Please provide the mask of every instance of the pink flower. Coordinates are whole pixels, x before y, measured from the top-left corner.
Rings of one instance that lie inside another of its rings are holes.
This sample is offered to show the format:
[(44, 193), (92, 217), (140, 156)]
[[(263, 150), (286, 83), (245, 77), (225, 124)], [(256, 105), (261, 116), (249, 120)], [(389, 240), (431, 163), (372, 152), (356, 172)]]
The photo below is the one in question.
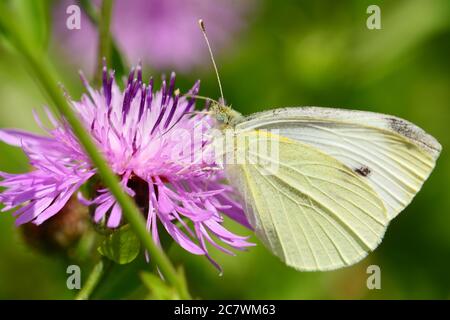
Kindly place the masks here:
[[(233, 0), (121, 0), (115, 1), (112, 21), (112, 34), (122, 52), (129, 61), (140, 61), (160, 70), (173, 68), (185, 71), (201, 64), (208, 59), (208, 53), (205, 47), (197, 22), (199, 18), (203, 18), (208, 25), (208, 31), (215, 48), (220, 49), (225, 47), (236, 36), (236, 32), (243, 28), (243, 16), (248, 9), (249, 5)], [(61, 2), (54, 11), (54, 30), (56, 43), (62, 48), (78, 63), (82, 64), (84, 70), (93, 70), (96, 62), (97, 40), (97, 30), (83, 13), (81, 20), (81, 29), (69, 30), (66, 26), (66, 21), (69, 16), (66, 12), (66, 8), (71, 4), (77, 4), (76, 0), (67, 0)]]
[[(232, 253), (224, 244), (235, 249), (241, 249), (251, 245), (245, 238), (234, 234), (222, 227), (223, 213), (242, 224), (248, 226), (240, 204), (234, 200), (233, 190), (223, 182), (223, 173), (214, 160), (211, 137), (207, 133), (215, 121), (204, 113), (193, 112), (195, 99), (181, 95), (175, 88), (175, 77), (173, 73), (167, 83), (164, 79), (160, 90), (155, 91), (152, 78), (147, 85), (142, 80), (141, 66), (131, 72), (124, 91), (114, 82), (114, 72), (108, 73), (105, 66), (103, 77), (103, 88), (99, 91), (95, 90), (84, 80), (89, 95), (84, 94), (80, 101), (69, 101), (113, 170), (120, 178), (124, 190), (133, 197), (147, 219), (147, 227), (155, 242), (159, 244), (158, 224), (162, 225), (178, 244), (193, 254), (209, 256), (206, 246), (207, 242), (227, 253)], [(6, 188), (0, 195), (0, 201), (6, 206), (3, 211), (22, 206), (13, 214), (17, 217), (16, 224), (31, 223), (39, 225), (62, 210), (73, 194), (77, 193), (81, 186), (95, 177), (96, 171), (66, 122), (57, 120), (48, 112), (53, 129), (46, 129), (48, 137), (11, 129), (0, 130), (0, 140), (22, 148), (29, 158), (33, 171), (21, 174), (0, 173), (2, 179), (0, 186)], [(109, 191), (97, 184), (94, 197), (90, 200), (79, 196), (84, 204), (94, 206), (94, 222), (104, 221), (109, 228), (118, 228), (123, 222), (121, 209)], [(198, 81), (188, 93), (196, 95), (200, 89)]]

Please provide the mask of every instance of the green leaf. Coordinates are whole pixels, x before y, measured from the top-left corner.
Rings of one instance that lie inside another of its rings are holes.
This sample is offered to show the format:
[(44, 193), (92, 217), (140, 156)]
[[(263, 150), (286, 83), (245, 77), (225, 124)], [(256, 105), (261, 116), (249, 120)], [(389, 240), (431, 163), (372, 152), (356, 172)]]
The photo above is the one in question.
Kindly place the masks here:
[(115, 231), (112, 234), (108, 235), (98, 249), (99, 253), (113, 261), (119, 264), (126, 264), (132, 262), (136, 258), (140, 251), (140, 242), (135, 234), (128, 225), (126, 225)]
[(143, 283), (150, 293), (147, 297), (148, 299), (157, 300), (179, 300), (180, 298), (174, 288), (170, 286), (163, 280), (158, 276), (148, 272), (142, 272), (140, 275)]
[[(148, 272), (142, 272), (140, 275), (142, 281), (144, 285), (150, 292), (147, 297), (147, 299), (158, 300), (177, 300), (181, 299), (176, 289), (165, 281), (159, 276)], [(187, 284), (185, 280), (185, 276), (183, 268), (180, 266), (177, 271), (177, 276), (182, 286), (187, 290)]]

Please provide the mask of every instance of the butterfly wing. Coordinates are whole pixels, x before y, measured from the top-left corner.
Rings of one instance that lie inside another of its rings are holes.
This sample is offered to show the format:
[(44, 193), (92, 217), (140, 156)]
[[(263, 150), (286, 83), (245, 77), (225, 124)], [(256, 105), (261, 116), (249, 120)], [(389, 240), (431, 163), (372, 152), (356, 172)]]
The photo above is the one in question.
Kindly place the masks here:
[(432, 171), (441, 150), (441, 146), (435, 139), (413, 124), (405, 120), (392, 116), (368, 112), (315, 107), (300, 107), (277, 109), (252, 115), (236, 126), (237, 131), (246, 131), (258, 129), (277, 130), (281, 135), (317, 148), (341, 162), (365, 179), (382, 200), (391, 220), (408, 205)]
[[(272, 134), (266, 134), (259, 131), (247, 131), (236, 134), (242, 143), (234, 143), (238, 154), (237, 158), (245, 160), (234, 164), (228, 164), (226, 168), (229, 180), (240, 192), (246, 206), (246, 214), (257, 235), (268, 248), (288, 265), (300, 270), (328, 270), (335, 269), (355, 263), (364, 257), (380, 243), (389, 222), (383, 203), (368, 182), (341, 162), (312, 146), (287, 138)], [(277, 153), (262, 152), (260, 148), (254, 148), (255, 145), (276, 146)]]

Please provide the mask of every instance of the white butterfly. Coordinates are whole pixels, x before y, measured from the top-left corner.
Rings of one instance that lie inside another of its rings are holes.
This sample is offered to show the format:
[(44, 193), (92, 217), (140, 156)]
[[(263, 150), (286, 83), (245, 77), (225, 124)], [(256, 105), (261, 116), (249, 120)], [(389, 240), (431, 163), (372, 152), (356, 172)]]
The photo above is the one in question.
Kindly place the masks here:
[[(226, 165), (226, 171), (230, 182), (241, 194), (247, 218), (264, 245), (288, 265), (299, 270), (330, 270), (354, 264), (362, 259), (379, 245), (390, 221), (398, 215), (412, 200), (432, 171), (441, 150), (441, 145), (431, 136), (410, 122), (393, 116), (369, 112), (316, 107), (300, 107), (276, 109), (244, 117), (229, 107), (216, 102), (209, 109), (223, 125), (221, 127), (237, 139), (244, 138), (257, 144), (264, 139), (278, 147), (276, 156), (261, 153), (258, 149), (250, 150), (252, 143), (237, 144), (235, 148), (246, 157), (251, 156), (265, 161), (255, 161), (248, 158), (241, 163)], [(277, 170), (272, 170), (270, 164), (276, 164)], [(205, 26), (200, 22), (203, 31)], [(219, 86), (223, 95), (219, 78)]]
[[(378, 246), (390, 221), (400, 213), (411, 201), (433, 169), (442, 147), (435, 139), (413, 124), (396, 117), (369, 112), (313, 107), (298, 107), (272, 110), (241, 118), (229, 115), (225, 116), (232, 124), (227, 130), (232, 130), (236, 138), (245, 137), (254, 141), (265, 139), (277, 144), (279, 154), (271, 159), (278, 169), (268, 173), (267, 161), (245, 161), (240, 164), (231, 164), (226, 167), (229, 180), (239, 191), (245, 204), (247, 218), (264, 244), (288, 265), (300, 270), (331, 270), (356, 263)], [(219, 119), (224, 119), (224, 106), (217, 114)], [(267, 134), (267, 130), (275, 130), (278, 134)], [(255, 156), (268, 158), (265, 152)], [(242, 144), (239, 148), (249, 148), (248, 144)], [(247, 149), (242, 154), (249, 155)], [(218, 110), (213, 104), (212, 110)]]

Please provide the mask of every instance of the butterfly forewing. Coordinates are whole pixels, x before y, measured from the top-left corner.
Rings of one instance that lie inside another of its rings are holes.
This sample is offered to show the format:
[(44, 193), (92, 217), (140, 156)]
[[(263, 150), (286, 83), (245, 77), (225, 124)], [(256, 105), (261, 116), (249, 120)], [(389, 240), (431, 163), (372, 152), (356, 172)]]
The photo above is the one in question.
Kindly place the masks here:
[(256, 129), (277, 130), (280, 135), (307, 144), (324, 152), (342, 163), (366, 180), (375, 191), (383, 202), (387, 210), (389, 218), (393, 218), (409, 204), (433, 169), (441, 147), (435, 139), (416, 126), (402, 119), (391, 116), (369, 112), (313, 107), (302, 107), (298, 108), (285, 108), (259, 113), (248, 117), (235, 128), (243, 132)]

